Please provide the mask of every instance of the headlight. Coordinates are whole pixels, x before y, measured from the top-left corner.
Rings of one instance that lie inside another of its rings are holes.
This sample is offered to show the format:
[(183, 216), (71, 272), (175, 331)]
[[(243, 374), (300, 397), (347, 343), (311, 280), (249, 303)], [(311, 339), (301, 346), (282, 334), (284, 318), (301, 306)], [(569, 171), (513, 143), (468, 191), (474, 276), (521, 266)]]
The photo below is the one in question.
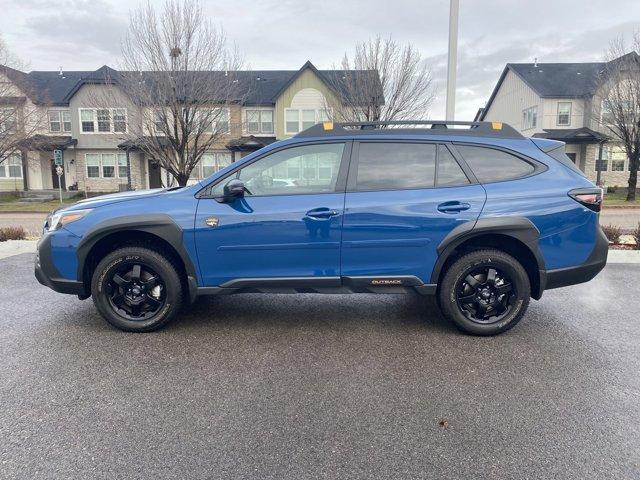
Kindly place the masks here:
[(89, 213), (92, 209), (85, 209), (81, 210), (65, 211), (54, 213), (48, 218), (47, 223), (48, 226), (47, 230), (52, 231), (57, 230), (68, 224), (81, 219)]

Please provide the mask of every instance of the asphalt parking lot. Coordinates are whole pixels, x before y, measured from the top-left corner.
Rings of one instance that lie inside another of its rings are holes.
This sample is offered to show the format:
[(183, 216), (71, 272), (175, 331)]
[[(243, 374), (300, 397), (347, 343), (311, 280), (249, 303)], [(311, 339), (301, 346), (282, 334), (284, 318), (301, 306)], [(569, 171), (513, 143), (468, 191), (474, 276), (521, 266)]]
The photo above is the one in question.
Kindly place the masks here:
[(515, 329), (496, 338), (476, 338), (460, 334), (437, 314), (431, 300), (417, 296), (243, 295), (202, 299), (176, 323), (155, 334), (126, 334), (110, 328), (97, 314), (91, 302), (56, 294), (37, 284), (32, 274), (32, 255), (26, 254), (0, 260), (0, 478), (133, 478), (352, 479), (497, 478), (628, 479), (640, 477), (640, 265), (609, 265), (596, 280), (584, 285), (546, 292), (542, 302), (532, 302), (528, 315)]

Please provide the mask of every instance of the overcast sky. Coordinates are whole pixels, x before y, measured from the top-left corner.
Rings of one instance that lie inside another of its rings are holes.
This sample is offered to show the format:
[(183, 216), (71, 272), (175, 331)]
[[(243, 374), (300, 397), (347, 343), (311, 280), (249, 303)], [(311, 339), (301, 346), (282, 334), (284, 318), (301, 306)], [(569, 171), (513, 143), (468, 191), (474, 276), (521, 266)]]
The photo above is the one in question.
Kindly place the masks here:
[[(252, 69), (298, 69), (308, 58), (319, 68), (329, 68), (357, 43), (377, 34), (391, 35), (400, 42), (410, 42), (418, 47), (433, 73), (437, 97), (430, 113), (431, 118), (444, 118), (444, 111), (449, 0), (227, 0), (204, 0), (206, 13), (218, 24), (223, 26), (230, 40), (236, 42)], [(608, 42), (617, 35), (629, 36), (640, 27), (640, 0), (460, 0), (459, 51), (456, 117), (460, 120), (472, 119), (477, 108), (484, 105), (506, 62), (532, 62), (536, 56), (539, 62), (600, 61)], [(12, 50), (33, 70), (53, 70), (61, 66), (67, 70), (93, 70), (105, 64), (117, 67), (121, 39), (128, 26), (129, 10), (139, 3), (135, 0), (0, 0), (0, 31)]]

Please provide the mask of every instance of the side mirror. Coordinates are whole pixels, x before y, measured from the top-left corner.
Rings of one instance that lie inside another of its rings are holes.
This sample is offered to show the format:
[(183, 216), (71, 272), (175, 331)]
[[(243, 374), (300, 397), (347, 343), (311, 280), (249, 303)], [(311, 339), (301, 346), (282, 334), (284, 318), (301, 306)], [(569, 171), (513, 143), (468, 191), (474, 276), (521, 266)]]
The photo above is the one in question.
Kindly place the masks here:
[(226, 183), (223, 190), (225, 199), (230, 199), (239, 198), (243, 197), (246, 189), (244, 185), (244, 182), (238, 179), (232, 179)]

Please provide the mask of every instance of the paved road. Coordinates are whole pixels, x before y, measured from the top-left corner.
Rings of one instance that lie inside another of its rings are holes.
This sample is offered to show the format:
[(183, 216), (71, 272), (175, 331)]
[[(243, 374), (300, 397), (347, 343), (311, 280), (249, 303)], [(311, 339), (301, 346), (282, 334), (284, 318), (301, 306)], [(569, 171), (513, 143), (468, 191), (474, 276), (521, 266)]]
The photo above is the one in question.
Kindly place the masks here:
[(493, 338), (475, 338), (460, 334), (434, 312), (431, 300), (416, 296), (324, 296), (248, 295), (201, 299), (181, 320), (159, 333), (135, 335), (115, 331), (99, 318), (90, 302), (56, 294), (36, 284), (32, 276), (30, 254), (0, 260), (0, 478), (138, 478), (347, 479), (504, 478), (621, 479), (640, 478), (640, 297), (638, 293), (640, 265), (610, 265), (595, 281), (582, 286), (547, 292), (542, 302), (533, 302), (527, 317), (512, 332)]

